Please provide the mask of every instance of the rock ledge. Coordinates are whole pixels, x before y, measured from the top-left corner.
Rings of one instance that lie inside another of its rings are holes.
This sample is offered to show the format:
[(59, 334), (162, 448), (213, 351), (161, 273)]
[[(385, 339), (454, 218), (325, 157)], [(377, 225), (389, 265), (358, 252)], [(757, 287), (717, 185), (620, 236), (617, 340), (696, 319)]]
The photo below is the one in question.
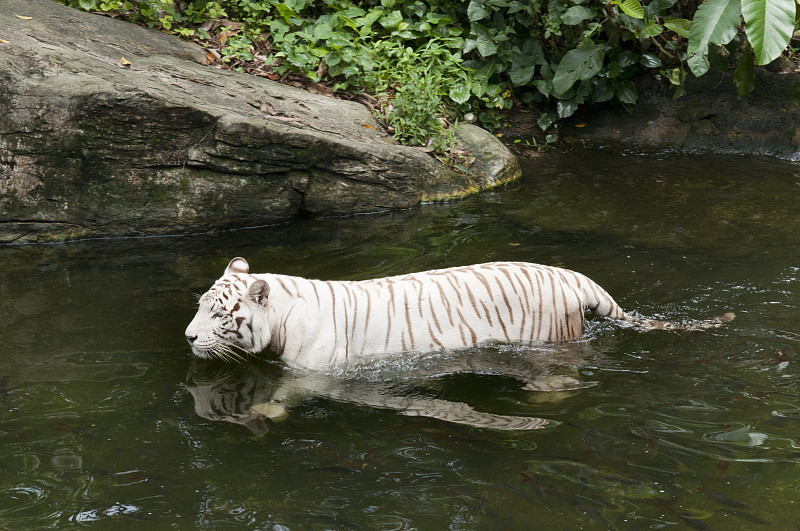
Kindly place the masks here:
[(470, 176), (450, 171), (421, 150), (399, 145), (385, 133), (365, 107), (355, 103), (328, 98), (259, 78), (203, 66), (204, 54), (199, 47), (153, 30), (68, 8), (49, 0), (0, 0), (0, 65), (0, 243), (50, 241), (87, 237), (174, 234), (264, 225), (288, 220), (302, 211), (321, 216), (373, 212), (458, 196), (518, 178), (521, 173), (517, 160), (497, 138), (474, 126), (464, 126), (458, 135), (462, 144), (479, 158)]

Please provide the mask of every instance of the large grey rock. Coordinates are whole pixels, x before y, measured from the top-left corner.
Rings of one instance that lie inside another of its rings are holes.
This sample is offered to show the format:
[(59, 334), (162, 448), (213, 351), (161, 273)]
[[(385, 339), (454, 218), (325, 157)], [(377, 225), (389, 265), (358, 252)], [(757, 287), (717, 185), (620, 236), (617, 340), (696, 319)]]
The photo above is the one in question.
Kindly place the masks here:
[(171, 234), (261, 225), (288, 220), (303, 210), (322, 217), (408, 207), (423, 201), (442, 199), (489, 187), (520, 176), (520, 167), (510, 152), (489, 133), (467, 125), (460, 136), (479, 158), (470, 176), (453, 172), (421, 150), (398, 145), (381, 128), (367, 109), (359, 104), (328, 98), (252, 76), (205, 66), (201, 48), (162, 33), (110, 18), (78, 12), (47, 0), (0, 0), (0, 49), (0, 243), (117, 235)]

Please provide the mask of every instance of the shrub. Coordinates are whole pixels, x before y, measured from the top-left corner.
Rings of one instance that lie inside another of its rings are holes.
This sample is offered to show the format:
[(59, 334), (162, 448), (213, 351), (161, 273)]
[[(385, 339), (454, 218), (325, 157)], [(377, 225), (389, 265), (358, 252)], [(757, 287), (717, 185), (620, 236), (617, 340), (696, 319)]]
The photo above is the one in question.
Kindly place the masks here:
[(615, 101), (623, 105), (633, 105), (638, 97), (633, 76), (648, 70), (674, 84), (676, 97), (683, 93), (687, 67), (695, 75), (702, 75), (711, 66), (728, 68), (731, 45), (742, 35), (738, 28), (745, 20), (744, 50), (734, 79), (743, 95), (754, 87), (753, 65), (770, 61), (783, 51), (794, 27), (795, 3), (770, 0), (709, 0), (698, 7), (699, 0), (653, 0), (643, 6), (639, 0), (427, 0), (191, 0), (59, 0), (68, 5), (90, 11), (114, 11), (135, 22), (220, 46), (221, 60), (235, 67), (254, 61), (265, 63), (259, 71), (281, 77), (291, 73), (315, 82), (325, 81), (335, 90), (370, 94), (383, 103), (375, 109), (401, 142), (430, 146), (438, 154), (449, 149), (442, 119), (451, 122), (467, 112), (477, 113), (486, 126), (497, 122), (497, 111), (511, 108), (515, 102), (534, 102), (552, 110), (538, 121), (543, 130), (574, 114), (580, 106)]

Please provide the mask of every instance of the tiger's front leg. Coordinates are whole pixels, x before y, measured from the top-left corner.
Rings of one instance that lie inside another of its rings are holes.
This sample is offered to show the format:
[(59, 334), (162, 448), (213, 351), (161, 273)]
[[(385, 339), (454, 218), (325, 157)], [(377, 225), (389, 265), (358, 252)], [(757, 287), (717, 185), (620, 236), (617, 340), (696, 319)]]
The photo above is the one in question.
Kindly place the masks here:
[(318, 370), (347, 359), (347, 343), (340, 340), (341, 336), (334, 327), (336, 323), (330, 319), (323, 318), (318, 308), (311, 306), (300, 301), (282, 316), (274, 318), (271, 348), (291, 367)]

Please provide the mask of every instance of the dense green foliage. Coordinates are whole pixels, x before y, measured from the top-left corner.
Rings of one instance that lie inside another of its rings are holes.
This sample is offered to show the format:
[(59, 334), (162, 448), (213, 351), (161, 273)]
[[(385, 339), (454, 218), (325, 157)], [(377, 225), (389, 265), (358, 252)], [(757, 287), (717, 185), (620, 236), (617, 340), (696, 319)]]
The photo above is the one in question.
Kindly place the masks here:
[(613, 0), (607, 3), (594, 0), (359, 0), (60, 0), (79, 9), (119, 12), (131, 20), (218, 46), (223, 61), (236, 66), (255, 61), (267, 65), (261, 72), (275, 77), (295, 74), (314, 82), (326, 82), (333, 89), (376, 96), (380, 117), (403, 142), (427, 145), (440, 154), (448, 149), (444, 126), (470, 111), (490, 128), (497, 124), (502, 109), (510, 109), (515, 102), (539, 103), (545, 111), (538, 123), (544, 129), (573, 114), (582, 105), (616, 101), (629, 106), (638, 100), (632, 76), (646, 69), (676, 85), (676, 95), (682, 94), (686, 68), (700, 76), (711, 66), (727, 68), (732, 44), (736, 44), (742, 19), (747, 22), (746, 45), (735, 77), (742, 93), (753, 86), (753, 66), (771, 60), (785, 49), (794, 25), (795, 4), (790, 0), (710, 0), (697, 9), (697, 2), (678, 3), (674, 0), (653, 0), (644, 6), (639, 0)]
[(796, 24), (796, 15), (797, 5), (792, 0), (708, 0), (698, 8), (691, 29), (688, 44), (688, 65), (694, 75), (701, 76), (716, 62), (720, 69), (728, 69), (731, 46), (738, 46), (739, 28), (743, 20), (745, 24), (744, 48), (734, 78), (739, 94), (747, 95), (755, 88), (754, 66), (766, 64), (778, 57), (787, 47)]

